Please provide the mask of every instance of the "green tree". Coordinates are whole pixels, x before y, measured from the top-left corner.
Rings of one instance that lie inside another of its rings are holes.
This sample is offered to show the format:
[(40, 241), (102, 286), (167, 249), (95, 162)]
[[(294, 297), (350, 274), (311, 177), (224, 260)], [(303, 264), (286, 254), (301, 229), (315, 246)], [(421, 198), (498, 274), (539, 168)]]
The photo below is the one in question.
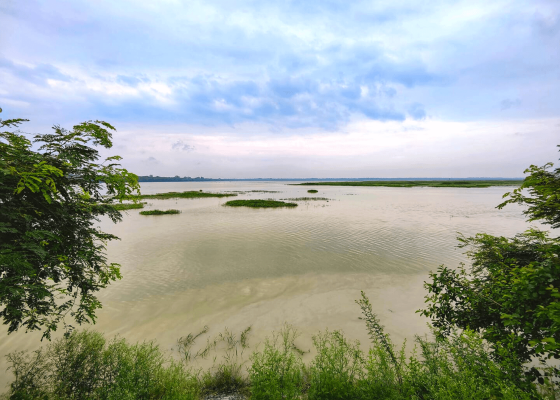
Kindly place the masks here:
[[(461, 266), (456, 270), (441, 266), (436, 273), (430, 273), (431, 282), (424, 284), (429, 293), (426, 297), (427, 307), (420, 313), (431, 318), (435, 327), (445, 335), (455, 327), (478, 331), (497, 350), (506, 346), (514, 350), (521, 363), (537, 357), (543, 362), (551, 358), (560, 358), (560, 238), (550, 237), (549, 233), (533, 228), (512, 238), (498, 237), (480, 233), (473, 237), (459, 237), (460, 247), (468, 249), (467, 254), (472, 261), (471, 267)], [(541, 167), (532, 165), (525, 172), (527, 176), (519, 188), (504, 195), (505, 200), (498, 208), (514, 203), (528, 206), (524, 213), (530, 221), (538, 221), (556, 228), (560, 227), (560, 167), (552, 171), (553, 163), (548, 163)], [(541, 381), (540, 372), (534, 368), (527, 373)]]
[(119, 156), (110, 157), (98, 164), (100, 156), (95, 146), (110, 148), (114, 127), (104, 121), (89, 121), (76, 125), (70, 131), (55, 125), (51, 134), (34, 135), (34, 144), (16, 128), (26, 119), (0, 120), (0, 130), (11, 129), (0, 133), (0, 314), (10, 333), (23, 327), (27, 330), (43, 330), (43, 337), (49, 337), (61, 322), (68, 330), (73, 328), (64, 321), (67, 314), (78, 323), (95, 322), (95, 312), (101, 305), (95, 293), (121, 277), (118, 264), (107, 262), (105, 255), (106, 242), (119, 238), (101, 231), (95, 226), (101, 216), (106, 216), (114, 222), (121, 221), (121, 213), (110, 204), (140, 191), (137, 176), (118, 165)]

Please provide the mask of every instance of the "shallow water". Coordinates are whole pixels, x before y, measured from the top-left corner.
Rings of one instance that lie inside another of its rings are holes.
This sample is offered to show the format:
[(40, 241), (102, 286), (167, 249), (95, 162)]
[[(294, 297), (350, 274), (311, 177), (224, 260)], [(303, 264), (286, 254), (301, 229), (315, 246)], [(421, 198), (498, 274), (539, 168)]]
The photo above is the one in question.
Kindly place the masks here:
[[(423, 285), (429, 271), (441, 265), (456, 266), (465, 259), (457, 245), (457, 232), (472, 236), (478, 232), (511, 236), (528, 228), (518, 206), (509, 206), (502, 210), (495, 209), (507, 187), (478, 189), (452, 188), (317, 187), (319, 193), (307, 194), (309, 187), (288, 185), (281, 182), (185, 182), (181, 183), (142, 183), (143, 194), (173, 191), (198, 190), (219, 192), (260, 190), (275, 191), (280, 193), (243, 193), (234, 199), (279, 199), (311, 196), (326, 197), (332, 200), (301, 202), (295, 209), (259, 209), (222, 207), (228, 198), (150, 200), (144, 209), (180, 209), (180, 215), (140, 216), (138, 210), (130, 210), (119, 225), (102, 220), (101, 228), (120, 237), (108, 246), (108, 260), (120, 263), (123, 279), (114, 283), (99, 295), (104, 307), (98, 313), (98, 321), (94, 328), (110, 335), (119, 334), (134, 341), (154, 338), (165, 348), (171, 349), (179, 338), (208, 324), (215, 334), (225, 327), (239, 331), (251, 324), (253, 340), (258, 342), (287, 321), (302, 331), (301, 347), (310, 346), (309, 337), (321, 328), (342, 329), (350, 337), (367, 343), (367, 336), (354, 301), (364, 289), (388, 331), (397, 342), (427, 332), (426, 322), (414, 311), (422, 307), (425, 292)], [(7, 336), (4, 331), (0, 339), (0, 356), (15, 350), (38, 348), (40, 335), (20, 332)], [(4, 386), (11, 378), (4, 358), (0, 362), (0, 386)]]

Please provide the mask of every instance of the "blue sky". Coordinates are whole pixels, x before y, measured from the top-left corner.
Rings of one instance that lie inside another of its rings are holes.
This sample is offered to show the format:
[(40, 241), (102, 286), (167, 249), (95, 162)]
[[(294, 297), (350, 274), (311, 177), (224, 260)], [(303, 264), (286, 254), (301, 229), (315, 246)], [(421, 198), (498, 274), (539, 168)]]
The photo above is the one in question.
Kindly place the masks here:
[(32, 120), (24, 128), (31, 132), (45, 132), (55, 123), (68, 127), (83, 120), (104, 119), (117, 127), (112, 153), (123, 155), (125, 166), (139, 174), (224, 177), (324, 177), (521, 176), (525, 166), (558, 160), (556, 145), (560, 142), (560, 4), (557, 0), (433, 1), (304, 1), (56, 0), (5, 0), (0, 3), (0, 103), (3, 118), (22, 117)]

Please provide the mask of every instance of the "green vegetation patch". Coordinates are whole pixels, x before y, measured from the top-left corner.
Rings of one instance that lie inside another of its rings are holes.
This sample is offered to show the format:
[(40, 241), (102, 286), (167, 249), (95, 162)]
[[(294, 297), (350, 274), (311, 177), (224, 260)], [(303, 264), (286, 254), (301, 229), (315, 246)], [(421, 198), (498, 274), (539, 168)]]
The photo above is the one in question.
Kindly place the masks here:
[(311, 182), (296, 184), (294, 185), (304, 185), (308, 186), (312, 185), (323, 186), (369, 186), (392, 187), (448, 187), (471, 188), (485, 188), (493, 186), (520, 186), (523, 180), (442, 180), (440, 181), (355, 181), (333, 182)]
[(323, 197), (299, 197), (297, 198), (290, 198), (282, 199), (280, 200), (297, 201), (327, 201), (331, 200), (331, 199)]
[(225, 203), (226, 206), (238, 207), (245, 206), (243, 207), (264, 208), (268, 208), (289, 207), (295, 207), (298, 205), (295, 203), (287, 203), (282, 201), (270, 200), (233, 200)]
[(217, 198), (232, 196), (237, 196), (237, 194), (231, 193), (213, 193), (198, 191), (187, 191), (183, 192), (172, 192), (160, 193), (149, 195), (141, 195), (137, 198), (146, 199), (159, 199), (182, 198), (196, 198), (219, 197)]
[(312, 189), (311, 189), (306, 192), (310, 193), (318, 193), (318, 190)]
[(115, 209), (120, 211), (134, 209), (141, 209), (143, 208), (145, 203), (117, 203), (119, 204), (114, 204), (113, 206)]
[(175, 209), (165, 210), (156, 210), (141, 211), (140, 214), (143, 215), (157, 215), (174, 214), (178, 214), (181, 212), (180, 211)]
[[(291, 325), (286, 325), (249, 354), (248, 337), (250, 327), (239, 334), (226, 330), (213, 338), (207, 337), (206, 344), (201, 347), (194, 342), (209, 331), (207, 326), (200, 332), (182, 337), (177, 342), (180, 359), (174, 359), (152, 342), (132, 344), (121, 338), (107, 340), (102, 334), (90, 331), (74, 332), (32, 353), (14, 352), (7, 356), (14, 378), (6, 397), (17, 399), (190, 399), (222, 398), (226, 395), (254, 400), (326, 400), (347, 399), (360, 400), (383, 399), (401, 400), (416, 399), (467, 400), (500, 399), (506, 400), (557, 399), (558, 392), (552, 382), (536, 385), (525, 374), (514, 353), (504, 349), (499, 357), (493, 357), (480, 334), (469, 330), (451, 332), (446, 336), (438, 335), (431, 339), (416, 336), (416, 350), (411, 353), (403, 346), (397, 347), (385, 331), (364, 292), (357, 302), (362, 311), (362, 317), (371, 340), (369, 351), (364, 352), (357, 341), (348, 340), (341, 331), (322, 331), (313, 336), (314, 358), (306, 363), (302, 357), (307, 352), (297, 346), (299, 334)], [(214, 354), (214, 366), (208, 370), (194, 369), (193, 361), (211, 358), (210, 352)], [(224, 355), (218, 359), (218, 352)]]

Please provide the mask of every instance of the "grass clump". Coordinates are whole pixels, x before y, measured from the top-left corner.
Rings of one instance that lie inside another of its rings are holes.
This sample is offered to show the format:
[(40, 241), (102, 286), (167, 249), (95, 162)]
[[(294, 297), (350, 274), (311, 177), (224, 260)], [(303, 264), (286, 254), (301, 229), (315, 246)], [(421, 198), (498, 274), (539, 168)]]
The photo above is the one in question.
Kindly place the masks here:
[(154, 210), (142, 211), (139, 213), (142, 215), (159, 215), (174, 214), (178, 214), (181, 212), (180, 211), (175, 209), (165, 210), (159, 210), (158, 209)]
[(298, 352), (293, 350), (298, 348), (294, 345), (294, 341), (298, 335), (295, 329), (286, 324), (283, 329), (278, 333), (274, 334), (272, 340), (267, 338), (264, 344), (264, 349), (260, 352), (254, 352), (251, 358), (252, 365), (249, 368), (249, 377), (251, 384), (251, 399), (260, 400), (284, 400), (299, 399), (302, 392), (304, 383), (303, 374), (304, 366)]
[(46, 348), (30, 353), (20, 352), (12, 353), (7, 356), (15, 379), (10, 386), (10, 398), (21, 399), (197, 399), (199, 395), (199, 385), (197, 380), (183, 364), (175, 362), (168, 357), (164, 356), (159, 347), (152, 342), (131, 345), (123, 339), (116, 338), (108, 342), (101, 333), (88, 331), (74, 332), (68, 337), (55, 341)]
[(297, 184), (294, 185), (304, 185), (309, 186), (313, 185), (330, 186), (367, 186), (390, 187), (445, 187), (468, 188), (485, 188), (493, 186), (520, 186), (523, 180), (455, 180), (412, 181), (406, 181), (354, 181), (332, 182), (312, 182)]
[(119, 204), (114, 204), (113, 206), (115, 209), (120, 211), (134, 209), (141, 209), (143, 208), (145, 203), (117, 203)]
[(318, 193), (318, 190), (311, 189), (306, 192), (310, 193)]
[(295, 207), (298, 205), (295, 203), (289, 203), (281, 201), (273, 200), (233, 200), (225, 203), (224, 206), (241, 207), (239, 206), (258, 208), (268, 208), (289, 207)]
[(160, 199), (183, 198), (196, 198), (219, 197), (217, 198), (232, 196), (237, 196), (237, 193), (213, 193), (198, 191), (186, 191), (184, 192), (170, 192), (136, 196), (135, 198), (146, 199)]

